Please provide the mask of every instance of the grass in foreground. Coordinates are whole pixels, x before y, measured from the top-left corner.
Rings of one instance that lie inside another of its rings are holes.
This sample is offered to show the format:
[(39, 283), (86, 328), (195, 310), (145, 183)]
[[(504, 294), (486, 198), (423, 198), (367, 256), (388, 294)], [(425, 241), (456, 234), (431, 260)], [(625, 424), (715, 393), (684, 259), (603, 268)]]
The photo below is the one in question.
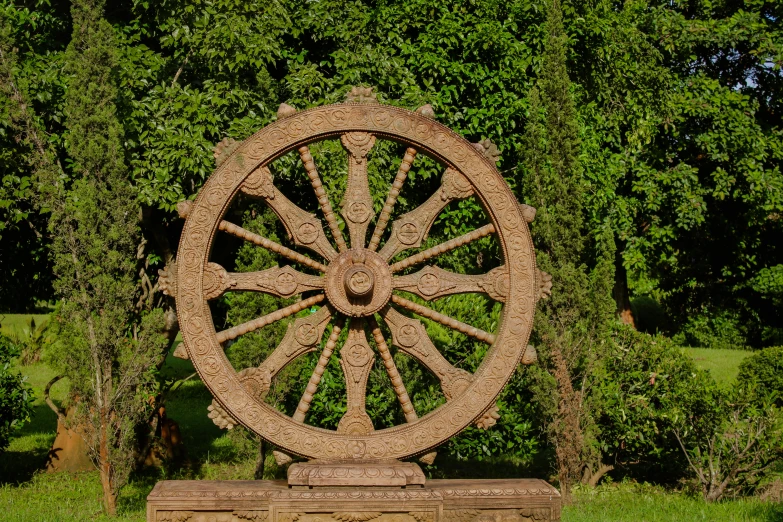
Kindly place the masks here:
[(779, 522), (783, 520), (783, 503), (765, 503), (753, 498), (733, 500), (710, 504), (705, 503), (700, 497), (693, 497), (680, 493), (667, 492), (661, 488), (644, 484), (631, 484), (602, 485), (593, 490), (583, 489), (575, 492), (573, 505), (564, 507), (562, 522), (692, 522), (702, 521), (741, 522)]
[[(763, 503), (754, 499), (733, 500), (714, 504), (706, 504), (699, 498), (693, 498), (681, 493), (667, 492), (660, 488), (638, 484), (619, 484), (600, 487), (594, 490), (582, 490), (575, 492), (575, 503), (563, 509), (562, 522), (687, 522), (710, 521), (733, 522), (780, 522), (783, 518), (783, 504)], [(97, 472), (71, 475), (65, 474), (38, 474), (29, 482), (19, 487), (7, 486), (0, 487), (0, 508), (4, 512), (3, 520), (13, 522), (83, 521), (88, 519), (98, 521), (144, 521), (145, 496), (154, 484), (155, 478), (136, 479), (124, 491), (121, 499), (119, 518), (110, 519), (101, 513), (101, 489)]]
[[(55, 372), (42, 362), (21, 368), (34, 392), (33, 415), (31, 421), (23, 426), (11, 439), (9, 447), (0, 459), (0, 484), (7, 483), (20, 483), (30, 479), (36, 470), (42, 469), (46, 462), (48, 452), (54, 440), (57, 427), (57, 419), (55, 413), (44, 403), (43, 390), (46, 384), (55, 376)], [(50, 391), (51, 399), (60, 404), (67, 394), (68, 386), (66, 381), (60, 381), (54, 385)]]

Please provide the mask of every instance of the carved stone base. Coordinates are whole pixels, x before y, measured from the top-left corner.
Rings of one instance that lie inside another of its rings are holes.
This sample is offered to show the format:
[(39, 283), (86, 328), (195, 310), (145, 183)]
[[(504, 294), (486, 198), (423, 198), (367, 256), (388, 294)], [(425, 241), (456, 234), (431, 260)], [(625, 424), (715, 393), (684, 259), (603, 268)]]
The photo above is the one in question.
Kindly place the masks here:
[(496, 479), (492, 480), (429, 480), (424, 487), (407, 488), (379, 487), (326, 487), (311, 489), (289, 488), (285, 481), (163, 481), (158, 483), (147, 498), (147, 522), (360, 522), (551, 522), (560, 520), (561, 499), (557, 490), (544, 481), (533, 479)]
[(402, 462), (394, 459), (374, 460), (316, 460), (292, 464), (288, 470), (288, 485), (293, 486), (363, 486), (395, 486), (399, 487), (416, 486), (423, 486), (425, 482), (425, 477), (421, 469), (415, 462)]

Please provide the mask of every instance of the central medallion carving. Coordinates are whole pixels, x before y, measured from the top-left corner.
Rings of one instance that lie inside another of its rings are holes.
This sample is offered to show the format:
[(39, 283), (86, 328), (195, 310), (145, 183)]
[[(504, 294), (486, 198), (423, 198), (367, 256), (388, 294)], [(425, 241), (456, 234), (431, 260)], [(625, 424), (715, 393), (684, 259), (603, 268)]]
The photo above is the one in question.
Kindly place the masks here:
[(392, 276), (387, 263), (379, 254), (366, 249), (351, 249), (342, 253), (329, 264), (326, 274), (326, 295), (333, 306), (343, 313), (352, 317), (361, 317), (370, 316), (385, 306), (391, 297), (392, 287)]
[(344, 279), (346, 291), (351, 297), (358, 298), (362, 298), (371, 295), (374, 285), (374, 276), (371, 270), (364, 266), (360, 265), (354, 265), (347, 270)]

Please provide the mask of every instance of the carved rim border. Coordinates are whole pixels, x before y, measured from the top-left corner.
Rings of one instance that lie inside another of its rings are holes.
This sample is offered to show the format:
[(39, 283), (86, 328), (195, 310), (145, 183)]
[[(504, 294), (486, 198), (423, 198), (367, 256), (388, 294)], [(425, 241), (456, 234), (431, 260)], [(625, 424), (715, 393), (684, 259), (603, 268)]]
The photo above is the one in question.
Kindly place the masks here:
[[(284, 450), (310, 458), (405, 458), (426, 452), (463, 430), (491, 406), (515, 371), (526, 346), (532, 326), (535, 303), (535, 259), (530, 233), (514, 195), (496, 168), (467, 141), (440, 123), (407, 110), (385, 105), (348, 103), (313, 108), (276, 121), (251, 136), (212, 174), (200, 191), (185, 223), (178, 250), (178, 276), (177, 311), (185, 346), (199, 375), (221, 405), (242, 424)], [(203, 274), (219, 223), (244, 179), (255, 169), (304, 144), (329, 138), (350, 131), (363, 131), (414, 146), (466, 175), (495, 227), (504, 260), (509, 269), (509, 296), (502, 310), (495, 342), (488, 350), (470, 386), (460, 395), (414, 422), (377, 431), (363, 436), (347, 435), (299, 423), (255, 398), (243, 388), (217, 339), (208, 304), (203, 297)]]

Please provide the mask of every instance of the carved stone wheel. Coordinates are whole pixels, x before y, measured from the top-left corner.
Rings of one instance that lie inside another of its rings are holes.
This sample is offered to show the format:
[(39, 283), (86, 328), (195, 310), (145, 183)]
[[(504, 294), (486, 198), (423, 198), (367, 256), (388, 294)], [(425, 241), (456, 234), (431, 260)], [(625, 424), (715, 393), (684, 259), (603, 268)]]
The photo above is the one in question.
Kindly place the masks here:
[[(180, 324), (188, 355), (217, 402), (210, 416), (223, 418), (225, 423), (239, 422), (285, 451), (310, 458), (397, 459), (425, 454), (472, 423), (488, 428), (497, 417), (495, 401), (522, 359), (531, 363), (528, 345), (537, 292), (535, 258), (528, 227), (530, 208), (521, 207), (482, 146), (473, 145), (433, 119), (428, 105), (416, 112), (379, 104), (360, 95), (351, 102), (298, 112), (283, 104), (277, 121), (224, 153), (217, 168), (185, 213), (186, 219), (178, 252), (176, 298)], [(208, 302), (228, 291), (254, 291), (286, 298), (306, 293), (300, 301), (265, 316), (220, 332), (215, 330)], [(335, 431), (305, 425), (304, 420), (323, 373), (346, 327), (348, 340), (339, 348), (340, 363), (345, 376), (348, 409)], [(316, 313), (293, 320), (280, 344), (260, 366), (236, 372), (224, 354), (224, 343), (316, 305)], [(421, 246), (438, 214), (448, 203), (473, 195), (483, 207), (490, 222), (471, 232), (392, 263), (399, 253)], [(285, 266), (249, 273), (230, 273), (209, 259), (216, 234), (230, 234), (274, 252), (314, 275)], [(477, 292), (503, 303), (496, 332), (485, 332), (397, 294), (406, 291), (428, 301), (457, 293)], [(292, 418), (263, 402), (274, 376), (295, 358), (318, 349), (329, 324), (333, 325), (305, 391)], [(222, 219), (239, 192), (264, 200), (279, 217), (297, 248), (309, 251), (307, 256)], [(340, 139), (348, 155), (348, 179), (340, 210), (348, 237), (344, 237), (307, 144), (327, 139)], [(439, 379), (447, 402), (425, 416), (418, 417), (390, 352), (390, 344), (420, 362)], [(274, 185), (268, 166), (289, 151), (298, 151), (329, 230), (328, 236), (320, 218), (289, 201)], [(478, 277), (457, 274), (427, 264), (439, 255), (494, 233), (504, 264)], [(407, 421), (402, 425), (376, 431), (365, 409), (365, 386), (376, 356), (380, 356)], [(475, 374), (455, 367), (436, 349), (418, 315), (491, 345)], [(408, 146), (384, 204), (367, 239), (375, 214), (367, 177), (367, 159), (377, 139), (392, 140)], [(424, 204), (390, 222), (394, 205), (417, 154), (424, 153), (443, 165), (442, 185)], [(378, 320), (386, 322), (393, 339), (385, 339)], [(416, 265), (425, 265), (417, 271), (405, 270)]]

